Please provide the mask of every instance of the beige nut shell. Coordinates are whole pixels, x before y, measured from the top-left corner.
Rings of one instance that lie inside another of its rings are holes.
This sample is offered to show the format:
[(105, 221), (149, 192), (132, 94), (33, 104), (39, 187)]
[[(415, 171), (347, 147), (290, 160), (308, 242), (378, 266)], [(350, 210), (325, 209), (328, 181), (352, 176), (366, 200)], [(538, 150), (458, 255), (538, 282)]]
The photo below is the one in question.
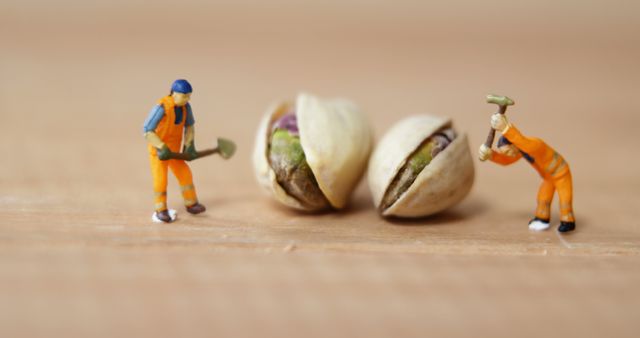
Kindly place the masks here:
[[(297, 96), (295, 106), (301, 145), (306, 157), (307, 162), (315, 177), (321, 190), (333, 208), (340, 209), (345, 207), (352, 192), (364, 173), (371, 150), (372, 136), (369, 124), (365, 117), (352, 102), (341, 99), (321, 99), (310, 94), (302, 93)], [(285, 102), (270, 107), (264, 115), (258, 129), (253, 157), (254, 170), (259, 183), (265, 190), (273, 195), (277, 200), (290, 207), (305, 211), (305, 207), (294, 198), (288, 195), (278, 183), (268, 160), (268, 147), (271, 127), (276, 120), (286, 113), (291, 105)]]
[[(413, 183), (396, 202), (381, 212), (383, 216), (412, 217), (421, 217), (434, 214), (452, 206), (459, 202), (469, 193), (474, 181), (474, 166), (466, 134), (459, 134), (453, 142), (433, 159), (416, 178)], [(379, 208), (387, 188), (413, 152), (419, 147), (422, 142), (444, 126), (451, 125), (450, 119), (429, 115), (415, 115), (404, 119), (395, 124), (383, 137), (378, 144), (370, 159), (368, 169), (368, 182), (373, 198), (375, 206)]]

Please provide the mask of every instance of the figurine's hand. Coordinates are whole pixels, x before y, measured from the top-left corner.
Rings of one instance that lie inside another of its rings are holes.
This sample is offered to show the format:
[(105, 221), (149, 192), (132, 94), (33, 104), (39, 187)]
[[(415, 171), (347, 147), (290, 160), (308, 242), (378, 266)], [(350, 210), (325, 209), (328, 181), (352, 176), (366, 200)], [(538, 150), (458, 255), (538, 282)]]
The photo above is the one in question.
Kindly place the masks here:
[(192, 142), (189, 146), (185, 147), (184, 151), (189, 157), (188, 161), (190, 161), (196, 158), (197, 156), (197, 152), (193, 143)]
[(492, 150), (484, 144), (480, 146), (479, 151), (479, 157), (480, 161), (485, 161), (490, 158), (492, 154)]
[(164, 146), (160, 148), (156, 151), (158, 159), (161, 160), (168, 160), (170, 156), (171, 151), (170, 150), (166, 145), (162, 145)]
[(505, 115), (500, 113), (496, 113), (492, 115), (491, 120), (491, 124), (492, 128), (500, 132), (502, 132), (506, 129), (508, 125), (508, 121)]

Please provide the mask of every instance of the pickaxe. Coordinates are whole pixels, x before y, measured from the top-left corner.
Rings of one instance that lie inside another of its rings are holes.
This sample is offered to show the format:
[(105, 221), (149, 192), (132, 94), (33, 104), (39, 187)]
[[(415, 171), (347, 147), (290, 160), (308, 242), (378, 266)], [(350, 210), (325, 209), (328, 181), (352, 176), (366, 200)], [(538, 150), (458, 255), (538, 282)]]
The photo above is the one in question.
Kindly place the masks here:
[[(501, 96), (489, 94), (486, 98), (487, 103), (497, 104), (499, 107), (498, 113), (504, 115), (506, 112), (507, 107), (516, 104), (513, 100), (506, 96)], [(488, 148), (492, 147), (495, 136), (495, 129), (491, 128), (484, 145)]]
[(236, 150), (236, 146), (234, 142), (230, 140), (222, 138), (217, 138), (217, 146), (214, 148), (198, 151), (196, 156), (193, 158), (188, 154), (184, 153), (180, 153), (170, 152), (168, 159), (176, 159), (188, 161), (194, 160), (214, 154), (219, 153), (223, 159), (227, 159), (233, 156)]

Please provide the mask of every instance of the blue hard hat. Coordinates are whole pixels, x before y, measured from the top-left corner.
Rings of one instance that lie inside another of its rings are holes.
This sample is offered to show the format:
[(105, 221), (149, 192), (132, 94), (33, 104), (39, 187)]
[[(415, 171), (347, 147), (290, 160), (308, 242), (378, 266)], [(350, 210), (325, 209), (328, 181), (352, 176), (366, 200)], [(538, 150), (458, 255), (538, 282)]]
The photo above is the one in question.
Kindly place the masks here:
[(171, 87), (171, 91), (174, 92), (186, 94), (192, 92), (192, 87), (188, 81), (184, 79), (179, 79), (174, 81)]

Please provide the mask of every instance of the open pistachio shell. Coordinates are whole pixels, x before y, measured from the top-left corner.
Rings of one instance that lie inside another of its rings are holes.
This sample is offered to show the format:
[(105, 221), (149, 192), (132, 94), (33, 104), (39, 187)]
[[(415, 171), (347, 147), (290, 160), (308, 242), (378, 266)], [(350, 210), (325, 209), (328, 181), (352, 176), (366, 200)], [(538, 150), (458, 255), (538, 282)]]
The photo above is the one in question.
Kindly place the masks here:
[(452, 122), (448, 119), (429, 115), (415, 115), (402, 120), (395, 124), (383, 137), (378, 144), (369, 162), (368, 173), (368, 181), (373, 197), (374, 203), (383, 216), (412, 217), (422, 217), (436, 213), (454, 205), (462, 200), (468, 193), (473, 185), (474, 177), (474, 171), (473, 162), (466, 135), (460, 134), (443, 150), (434, 157), (431, 161), (417, 176), (414, 181), (405, 192), (401, 194), (393, 204), (380, 211), (381, 204), (389, 186), (411, 156), (424, 141), (443, 128), (450, 127)]
[(253, 156), (254, 170), (259, 183), (279, 201), (290, 207), (302, 210), (310, 209), (286, 192), (276, 179), (276, 175), (269, 161), (269, 144), (274, 122), (294, 108), (299, 131), (300, 143), (306, 157), (306, 161), (314, 175), (318, 186), (331, 206), (337, 210), (345, 207), (353, 190), (364, 173), (371, 150), (372, 137), (369, 125), (364, 116), (352, 102), (340, 99), (325, 100), (303, 93), (297, 96), (295, 103), (281, 103), (271, 106), (265, 114), (259, 126)]

